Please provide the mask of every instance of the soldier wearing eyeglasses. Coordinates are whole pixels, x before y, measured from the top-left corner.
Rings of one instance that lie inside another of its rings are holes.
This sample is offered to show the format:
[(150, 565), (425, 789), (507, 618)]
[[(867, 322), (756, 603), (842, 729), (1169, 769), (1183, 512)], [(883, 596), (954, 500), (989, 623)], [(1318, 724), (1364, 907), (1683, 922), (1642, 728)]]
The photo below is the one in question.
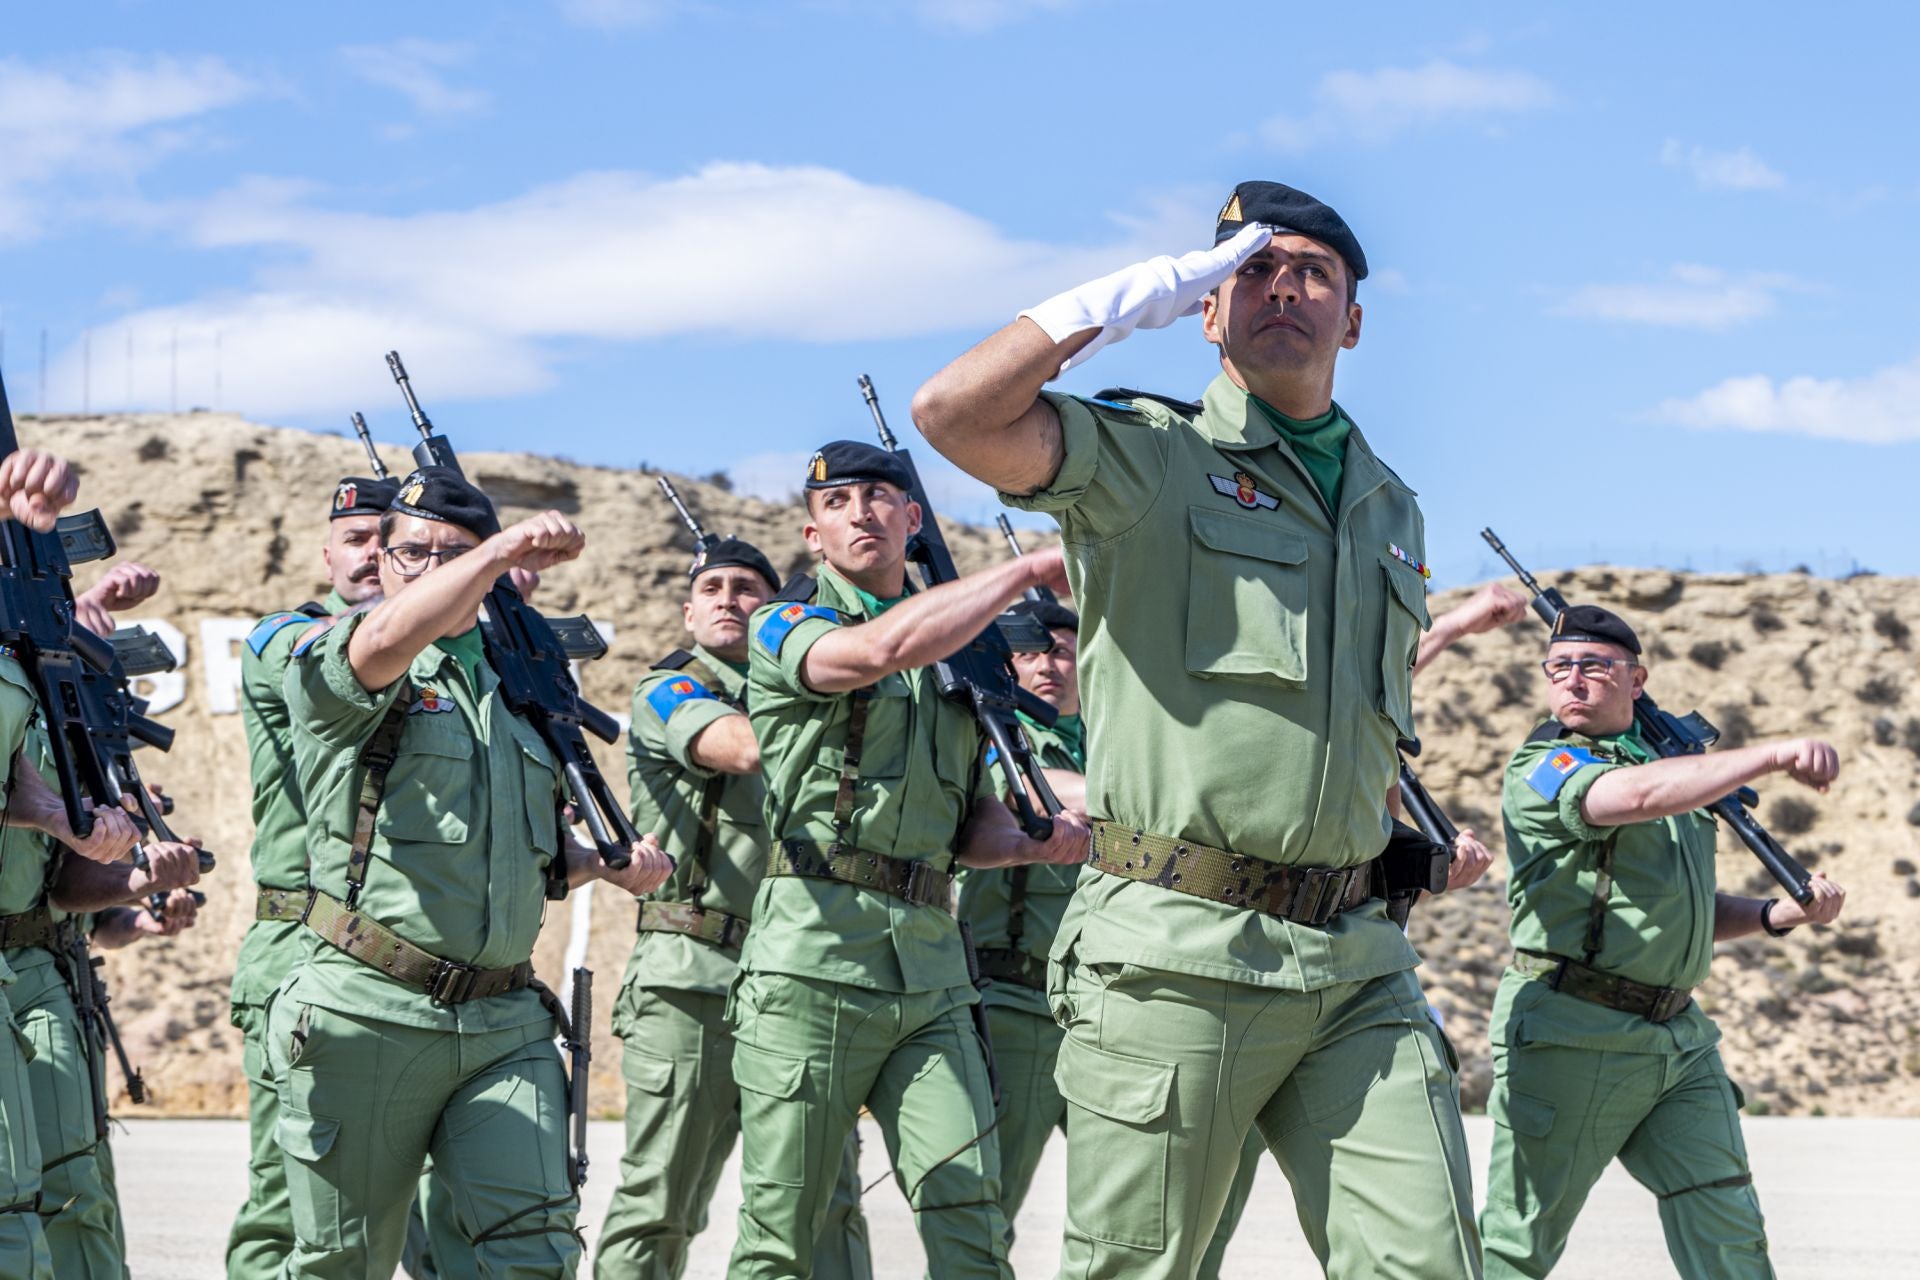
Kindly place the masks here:
[(1503, 802), (1515, 959), (1502, 980), (1491, 1024), (1496, 1076), (1488, 1108), (1497, 1126), (1482, 1233), (1487, 1277), (1538, 1277), (1552, 1270), (1591, 1187), (1614, 1158), (1656, 1195), (1671, 1257), (1683, 1276), (1766, 1277), (1774, 1275), (1736, 1113), (1742, 1103), (1717, 1054), (1718, 1028), (1690, 994), (1707, 976), (1715, 942), (1760, 932), (1779, 938), (1800, 924), (1829, 924), (1841, 912), (1845, 890), (1816, 872), (1810, 905), (1716, 891), (1714, 823), (1703, 807), (1764, 775), (1777, 772), (1824, 793), (1840, 770), (1836, 751), (1824, 741), (1793, 739), (1674, 759), (1657, 759), (1635, 732), (1633, 705), (1648, 679), (1638, 639), (1627, 622), (1603, 608), (1579, 605), (1560, 614), (1543, 664), (1552, 716), (1516, 752), (1506, 770)]

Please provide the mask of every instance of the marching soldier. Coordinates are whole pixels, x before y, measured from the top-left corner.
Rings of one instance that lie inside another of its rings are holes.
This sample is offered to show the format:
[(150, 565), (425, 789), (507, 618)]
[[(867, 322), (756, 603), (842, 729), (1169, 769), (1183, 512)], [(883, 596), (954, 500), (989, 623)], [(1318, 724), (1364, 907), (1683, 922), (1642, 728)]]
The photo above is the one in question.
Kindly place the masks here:
[(346, 477), (333, 490), (321, 563), (331, 588), (322, 601), (266, 615), (247, 636), (241, 657), (242, 719), (249, 747), (254, 835), (249, 861), (257, 888), (255, 917), (245, 936), (235, 966), (230, 998), (230, 1020), (243, 1036), (243, 1069), (248, 1082), (251, 1145), (248, 1198), (236, 1215), (227, 1243), (226, 1263), (229, 1280), (248, 1280), (277, 1274), (293, 1246), (293, 1224), (277, 1130), (279, 1105), (264, 1043), (268, 999), (302, 954), (300, 918), (307, 891), (306, 813), (293, 769), (292, 729), (283, 684), (294, 643), (323, 619), (337, 617), (380, 596), (378, 524), (399, 488), (389, 479)]
[[(1094, 855), (1051, 949), (1050, 1006), (1067, 1028), (1056, 1075), (1068, 1105), (1069, 1202), (1062, 1272), (1077, 1277), (1192, 1275), (1221, 1214), (1248, 1131), (1256, 1126), (1289, 1178), (1309, 1242), (1329, 1273), (1443, 1280), (1480, 1271), (1454, 1057), (1411, 971), (1419, 959), (1387, 914), (1373, 866), (1389, 835), (1384, 800), (1396, 781), (1396, 739), (1413, 736), (1411, 669), (1428, 615), (1422, 520), (1416, 501), (1331, 396), (1336, 356), (1359, 341), (1365, 257), (1351, 228), (1327, 205), (1280, 183), (1242, 183), (1219, 213), (1213, 249), (1128, 267), (1036, 306), (936, 375), (917, 394), (913, 415), (932, 445), (1017, 506), (1056, 515), (1082, 620), (1081, 691), (1091, 736), (1087, 796)], [(1159, 327), (1197, 311), (1222, 368), (1199, 404), (1119, 390), (1089, 399), (1042, 391), (1063, 368), (1138, 327)]]
[(1557, 1262), (1589, 1190), (1615, 1157), (1656, 1196), (1670, 1254), (1682, 1276), (1724, 1278), (1773, 1276), (1738, 1119), (1741, 1098), (1717, 1054), (1718, 1028), (1690, 993), (1707, 978), (1715, 942), (1762, 932), (1777, 939), (1801, 924), (1832, 923), (1844, 906), (1844, 889), (1816, 872), (1811, 903), (1737, 896), (1715, 890), (1715, 820), (1702, 808), (1772, 772), (1824, 793), (1839, 771), (1838, 753), (1821, 740), (1794, 739), (1670, 759), (1655, 758), (1634, 728), (1634, 705), (1648, 678), (1637, 637), (1625, 620), (1598, 606), (1576, 606), (1559, 614), (1543, 663), (1551, 715), (1515, 753), (1505, 772), (1503, 801), (1515, 959), (1503, 976), (1490, 1025), (1496, 1074), (1488, 1110), (1496, 1122), (1488, 1198), (1481, 1222), (1489, 1277), (1544, 1277)]
[(818, 580), (798, 578), (750, 621), (749, 713), (767, 786), (765, 814), (771, 851), (727, 1011), (735, 1036), (733, 1073), (740, 1090), (744, 1193), (730, 1275), (736, 1279), (809, 1276), (847, 1140), (864, 1105), (879, 1121), (896, 1175), (916, 1217), (931, 1275), (1009, 1277), (987, 1065), (968, 1012), (977, 999), (951, 906), (952, 867), (1081, 861), (1085, 825), (1063, 813), (1044, 845), (1027, 838), (994, 793), (984, 766), (983, 732), (966, 708), (941, 696), (926, 665), (961, 648), (1027, 587), (1058, 577), (1058, 553), (1028, 556), (926, 591), (910, 590), (904, 548), (921, 517), (904, 463), (876, 447), (836, 441), (812, 456), (805, 481), (807, 545), (822, 561)]
[[(614, 1029), (624, 1042), (627, 1149), (594, 1262), (599, 1280), (682, 1275), (691, 1238), (706, 1227), (708, 1204), (739, 1131), (740, 1094), (732, 1076), (733, 1036), (723, 1014), (767, 858), (759, 752), (745, 710), (749, 618), (781, 585), (766, 555), (744, 541), (727, 537), (714, 542), (693, 565), (683, 619), (694, 644), (657, 662), (634, 690), (628, 757), (635, 827), (655, 833), (676, 862), (675, 876), (641, 906), (637, 940), (613, 1014)], [(865, 1223), (859, 1207), (858, 1146), (849, 1141), (822, 1238), (815, 1245), (813, 1274), (823, 1280), (863, 1280), (871, 1274)]]
[(426, 466), (407, 478), (379, 526), (381, 605), (346, 617), (296, 647), (284, 684), (293, 733), (296, 782), (308, 812), (308, 884), (302, 960), (271, 998), (267, 1043), (295, 1228), (288, 1276), (384, 1278), (400, 1259), (414, 1187), (429, 1153), (480, 1274), (572, 1277), (580, 1254), (565, 1150), (566, 1078), (552, 1038), (551, 995), (533, 981), (530, 960), (550, 881), (601, 878), (637, 895), (659, 886), (672, 866), (650, 836), (633, 844), (630, 866), (615, 872), (570, 837), (560, 820), (561, 783), (551, 751), (532, 727), (506, 707), (483, 647), (477, 610), (495, 580), (515, 566), (536, 570), (578, 557), (585, 535), (554, 511), (502, 530), (487, 498), (452, 469)]

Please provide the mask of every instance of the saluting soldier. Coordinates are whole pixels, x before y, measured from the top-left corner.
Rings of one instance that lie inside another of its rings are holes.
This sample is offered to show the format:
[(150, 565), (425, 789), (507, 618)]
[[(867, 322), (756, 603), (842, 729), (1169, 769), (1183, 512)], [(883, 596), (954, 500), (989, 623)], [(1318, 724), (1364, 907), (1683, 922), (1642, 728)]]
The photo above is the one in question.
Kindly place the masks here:
[[(197, 853), (189, 846), (149, 845), (149, 872), (119, 861), (133, 846), (137, 832), (125, 811), (91, 805), (92, 829), (84, 839), (72, 830), (50, 766), (47, 725), (33, 684), (12, 650), (0, 645), (0, 778), (8, 797), (0, 833), (0, 1016), (0, 1199), (0, 1274), (31, 1280), (124, 1274), (117, 1207), (100, 1163), (102, 1133), (96, 1122), (104, 1081), (91, 1071), (98, 1057), (54, 960), (63, 921), (55, 921), (53, 899), (70, 908), (117, 902), (198, 878)], [(44, 533), (77, 497), (77, 480), (63, 458), (21, 449), (0, 462), (0, 494), (11, 517)], [(97, 619), (98, 595), (83, 604), (83, 615)]]
[(799, 577), (751, 619), (748, 710), (767, 786), (765, 814), (771, 849), (728, 1010), (736, 1038), (732, 1068), (741, 1093), (744, 1197), (730, 1273), (734, 1278), (809, 1276), (849, 1136), (864, 1105), (880, 1123), (894, 1171), (915, 1215), (931, 1276), (1008, 1276), (987, 1064), (968, 1012), (977, 999), (952, 906), (952, 867), (1083, 860), (1085, 826), (1063, 813), (1045, 844), (1028, 839), (995, 794), (984, 764), (984, 734), (968, 709), (942, 696), (927, 665), (960, 649), (1029, 586), (1058, 580), (1058, 552), (1027, 556), (922, 592), (909, 585), (904, 549), (922, 518), (905, 464), (886, 451), (843, 440), (812, 455), (805, 480), (806, 544), (822, 560), (818, 580)]
[(635, 894), (658, 887), (671, 865), (651, 837), (635, 843), (629, 868), (610, 871), (560, 823), (561, 784), (553, 755), (535, 730), (507, 708), (483, 647), (477, 611), (496, 578), (516, 566), (536, 570), (578, 557), (585, 535), (554, 511), (502, 529), (487, 498), (452, 469), (425, 466), (408, 477), (380, 524), (382, 602), (298, 643), (286, 676), (297, 784), (309, 816), (305, 956), (272, 998), (267, 1039), (296, 1235), (288, 1276), (386, 1277), (400, 1259), (415, 1184), (430, 1153), (479, 1274), (570, 1277), (578, 1264), (577, 1199), (566, 1170), (566, 1079), (552, 1036), (553, 1016), (529, 964), (551, 877), (576, 885), (596, 876)]
[[(933, 445), (1017, 506), (1054, 513), (1061, 526), (1080, 620), (1083, 712), (1092, 726), (1087, 790), (1094, 854), (1051, 950), (1050, 1004), (1067, 1029), (1056, 1072), (1068, 1109), (1068, 1209), (1062, 1273), (1076, 1277), (1191, 1276), (1219, 1219), (1249, 1129), (1256, 1126), (1290, 1180), (1306, 1237), (1329, 1274), (1446, 1278), (1480, 1271), (1454, 1058), (1411, 971), (1419, 959), (1385, 911), (1374, 861), (1386, 844), (1397, 738), (1413, 736), (1410, 671), (1428, 615), (1423, 523), (1413, 492), (1386, 466), (1331, 393), (1337, 355), (1360, 340), (1366, 259), (1349, 225), (1325, 203), (1276, 182), (1239, 185), (1217, 218), (1214, 248), (1128, 267), (1036, 306), (936, 375), (917, 394), (913, 415)], [(1197, 312), (1222, 365), (1200, 404), (1117, 390), (1091, 399), (1042, 391), (1063, 368), (1127, 333)]]
[[(693, 644), (656, 662), (634, 689), (627, 753), (635, 828), (653, 832), (677, 864), (671, 880), (641, 905), (637, 939), (613, 1013), (614, 1033), (623, 1039), (627, 1149), (596, 1252), (595, 1274), (602, 1280), (683, 1275), (691, 1239), (706, 1228), (710, 1201), (739, 1131), (740, 1094), (732, 1069), (733, 1039), (724, 1011), (768, 855), (760, 755), (745, 709), (749, 618), (780, 589), (780, 578), (765, 554), (744, 540), (724, 537), (694, 561), (682, 617)], [(865, 1280), (871, 1273), (865, 1221), (859, 1206), (858, 1146), (849, 1140), (826, 1223), (813, 1255), (813, 1275), (823, 1280)]]
[(1552, 1270), (1592, 1186), (1615, 1158), (1656, 1196), (1670, 1254), (1683, 1277), (1770, 1277), (1774, 1274), (1738, 1120), (1741, 1099), (1718, 1055), (1719, 1030), (1691, 994), (1707, 978), (1715, 942), (1763, 932), (1777, 939), (1803, 923), (1830, 924), (1844, 906), (1844, 889), (1815, 872), (1812, 903), (1741, 897), (1715, 889), (1715, 821), (1703, 807), (1772, 772), (1824, 793), (1840, 769), (1832, 746), (1806, 737), (1670, 759), (1655, 758), (1634, 727), (1634, 704), (1649, 678), (1637, 636), (1623, 618), (1599, 606), (1575, 606), (1559, 614), (1543, 661), (1551, 717), (1515, 752), (1505, 772), (1503, 801), (1515, 959), (1503, 976), (1490, 1026), (1496, 1074), (1488, 1109), (1496, 1123), (1487, 1203), (1481, 1221), (1489, 1277), (1540, 1277)]
[(254, 834), (249, 857), (256, 890), (256, 913), (236, 960), (230, 996), (230, 1020), (243, 1037), (243, 1070), (248, 1082), (251, 1147), (247, 1200), (237, 1213), (227, 1242), (226, 1263), (229, 1280), (250, 1280), (276, 1274), (293, 1247), (293, 1224), (277, 1130), (279, 1105), (264, 1043), (268, 999), (303, 953), (301, 919), (307, 891), (306, 812), (293, 768), (292, 728), (283, 686), (294, 643), (314, 626), (379, 596), (379, 521), (398, 490), (393, 480), (346, 476), (333, 489), (321, 562), (330, 587), (324, 599), (266, 615), (247, 636), (241, 656), (242, 720), (249, 748)]

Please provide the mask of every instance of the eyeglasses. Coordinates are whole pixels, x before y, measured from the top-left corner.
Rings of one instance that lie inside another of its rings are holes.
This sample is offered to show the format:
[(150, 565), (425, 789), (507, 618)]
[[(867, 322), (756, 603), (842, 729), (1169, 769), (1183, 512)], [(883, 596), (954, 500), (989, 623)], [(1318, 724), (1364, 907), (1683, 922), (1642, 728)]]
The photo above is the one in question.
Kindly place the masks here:
[(1589, 657), (1572, 658), (1562, 657), (1544, 660), (1540, 665), (1551, 682), (1562, 683), (1577, 669), (1583, 679), (1593, 680), (1611, 677), (1614, 667), (1621, 666), (1629, 672), (1639, 663), (1632, 659)]
[(406, 578), (417, 577), (435, 564), (443, 564), (473, 549), (466, 546), (435, 548), (422, 544), (400, 544), (395, 546), (382, 548), (382, 552), (389, 558), (397, 573)]

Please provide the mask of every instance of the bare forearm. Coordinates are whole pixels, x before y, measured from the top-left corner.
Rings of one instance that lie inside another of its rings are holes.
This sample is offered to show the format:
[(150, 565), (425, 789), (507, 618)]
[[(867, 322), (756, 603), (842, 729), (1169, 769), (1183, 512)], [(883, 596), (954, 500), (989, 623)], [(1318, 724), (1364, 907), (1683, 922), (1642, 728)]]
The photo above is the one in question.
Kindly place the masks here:
[(1065, 361), (1092, 341), (1099, 329), (1087, 329), (1056, 344), (1033, 320), (1021, 318), (1001, 329), (949, 364), (920, 388), (913, 401), (912, 416), (930, 445), (971, 475), (1008, 492), (1030, 493), (1046, 486), (1058, 469), (1064, 453), (1057, 416), (1038, 396)]
[(1026, 588), (1041, 581), (1027, 556), (922, 592), (888, 610), (883, 616), (860, 625), (841, 628), (821, 638), (806, 654), (802, 675), (808, 687), (823, 693), (845, 692), (866, 686), (887, 675), (925, 665), (953, 654), (977, 635)]
[(696, 735), (690, 744), (688, 754), (693, 761), (703, 768), (728, 774), (745, 775), (760, 772), (760, 754), (748, 717), (743, 714), (731, 714), (710, 724)]
[(382, 690), (406, 673), (414, 658), (476, 611), (498, 577), (511, 566), (492, 539), (415, 581), (404, 592), (386, 600), (370, 612), (351, 638), (347, 653), (357, 681), (368, 690)]
[(62, 858), (61, 866), (49, 891), (49, 902), (58, 909), (76, 914), (102, 911), (136, 901), (145, 891), (146, 874), (130, 863), (119, 862), (102, 864), (70, 855)]
[(1713, 937), (1716, 942), (1738, 938), (1762, 931), (1761, 913), (1768, 900), (1751, 898), (1723, 893), (1716, 893)]
[(135, 909), (126, 907), (116, 907), (98, 914), (90, 939), (93, 946), (102, 950), (119, 949), (139, 941), (143, 935), (135, 924)]
[(12, 763), (13, 790), (8, 802), (7, 822), (11, 825), (23, 827), (49, 835), (59, 836), (66, 831), (64, 803), (60, 796), (49, 786), (23, 753), (18, 753)]
[(999, 802), (977, 802), (964, 830), (956, 860), (960, 865), (980, 869), (998, 868), (1037, 861), (1039, 846), (1024, 834), (1009, 808)]
[(1719, 752), (1660, 760), (1610, 772), (1595, 783), (1582, 801), (1582, 816), (1594, 826), (1619, 826), (1668, 817), (1706, 806), (1775, 768), (1771, 746), (1755, 746)]
[(1060, 806), (1064, 809), (1083, 814), (1087, 812), (1085, 778), (1083, 774), (1070, 770), (1049, 768), (1042, 771)]
[(1461, 624), (1456, 611), (1451, 611), (1434, 619), (1431, 629), (1422, 635), (1412, 673), (1416, 676), (1449, 646), (1468, 632)]

